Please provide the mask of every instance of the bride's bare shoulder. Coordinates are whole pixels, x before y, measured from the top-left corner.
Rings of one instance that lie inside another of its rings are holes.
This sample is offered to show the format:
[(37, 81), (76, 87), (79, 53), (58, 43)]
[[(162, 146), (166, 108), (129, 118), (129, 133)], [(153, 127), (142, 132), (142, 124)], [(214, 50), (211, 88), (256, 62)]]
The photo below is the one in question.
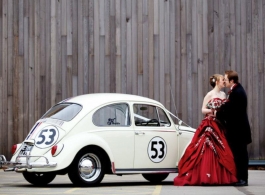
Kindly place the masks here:
[(210, 100), (211, 99), (213, 95), (212, 91), (210, 91), (205, 95), (204, 99), (206, 100)]

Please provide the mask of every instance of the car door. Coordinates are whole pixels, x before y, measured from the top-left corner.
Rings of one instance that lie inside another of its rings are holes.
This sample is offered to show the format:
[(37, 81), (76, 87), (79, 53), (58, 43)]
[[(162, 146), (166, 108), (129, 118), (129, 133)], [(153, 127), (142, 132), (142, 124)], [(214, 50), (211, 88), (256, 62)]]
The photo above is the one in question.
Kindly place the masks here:
[(113, 164), (117, 171), (124, 169), (133, 169), (134, 149), (134, 131), (131, 123), (129, 105), (126, 103), (115, 103), (113, 104), (107, 105), (99, 109), (94, 113), (93, 118), (93, 122), (98, 128), (97, 135), (101, 137), (105, 141), (109, 147), (114, 159)]
[(178, 155), (177, 144), (178, 146), (178, 136), (176, 131), (175, 126), (172, 121), (163, 109), (159, 107), (154, 105), (144, 104), (133, 104), (133, 119), (135, 135), (135, 148), (134, 169), (147, 169), (170, 168), (176, 168), (176, 163)]

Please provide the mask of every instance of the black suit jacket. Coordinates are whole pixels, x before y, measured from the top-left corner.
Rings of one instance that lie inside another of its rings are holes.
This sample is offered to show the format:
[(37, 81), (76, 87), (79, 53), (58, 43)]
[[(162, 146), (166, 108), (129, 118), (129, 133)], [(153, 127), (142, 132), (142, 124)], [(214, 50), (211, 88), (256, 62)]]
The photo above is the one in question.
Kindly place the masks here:
[(233, 89), (229, 96), (228, 100), (230, 100), (221, 107), (220, 111), (217, 112), (216, 117), (223, 123), (226, 128), (226, 134), (227, 140), (229, 144), (248, 144), (252, 142), (251, 133), (247, 112), (247, 96), (244, 89), (240, 83), (238, 83)]

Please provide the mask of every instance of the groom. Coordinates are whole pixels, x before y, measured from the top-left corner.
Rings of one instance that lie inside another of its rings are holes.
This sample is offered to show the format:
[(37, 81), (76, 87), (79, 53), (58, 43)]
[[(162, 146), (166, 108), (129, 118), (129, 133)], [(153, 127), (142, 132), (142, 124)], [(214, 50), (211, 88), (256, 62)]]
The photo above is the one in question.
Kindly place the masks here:
[(222, 110), (218, 111), (216, 114), (217, 118), (221, 119), (225, 124), (227, 130), (226, 133), (227, 140), (234, 156), (234, 160), (236, 165), (238, 183), (234, 184), (237, 186), (248, 186), (248, 163), (249, 159), (248, 156), (247, 145), (252, 142), (250, 125), (249, 124), (247, 113), (247, 96), (243, 87), (238, 81), (238, 74), (234, 71), (230, 70), (225, 72), (225, 86), (231, 90), (228, 93), (228, 97), (229, 101), (224, 105)]

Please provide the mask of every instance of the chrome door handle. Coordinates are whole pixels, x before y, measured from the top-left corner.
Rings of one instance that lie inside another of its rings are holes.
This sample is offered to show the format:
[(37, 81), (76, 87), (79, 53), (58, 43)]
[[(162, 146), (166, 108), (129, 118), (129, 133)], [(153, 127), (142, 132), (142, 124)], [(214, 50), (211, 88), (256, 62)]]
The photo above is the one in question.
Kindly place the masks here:
[(140, 131), (136, 131), (135, 134), (138, 135), (144, 135), (145, 133)]

